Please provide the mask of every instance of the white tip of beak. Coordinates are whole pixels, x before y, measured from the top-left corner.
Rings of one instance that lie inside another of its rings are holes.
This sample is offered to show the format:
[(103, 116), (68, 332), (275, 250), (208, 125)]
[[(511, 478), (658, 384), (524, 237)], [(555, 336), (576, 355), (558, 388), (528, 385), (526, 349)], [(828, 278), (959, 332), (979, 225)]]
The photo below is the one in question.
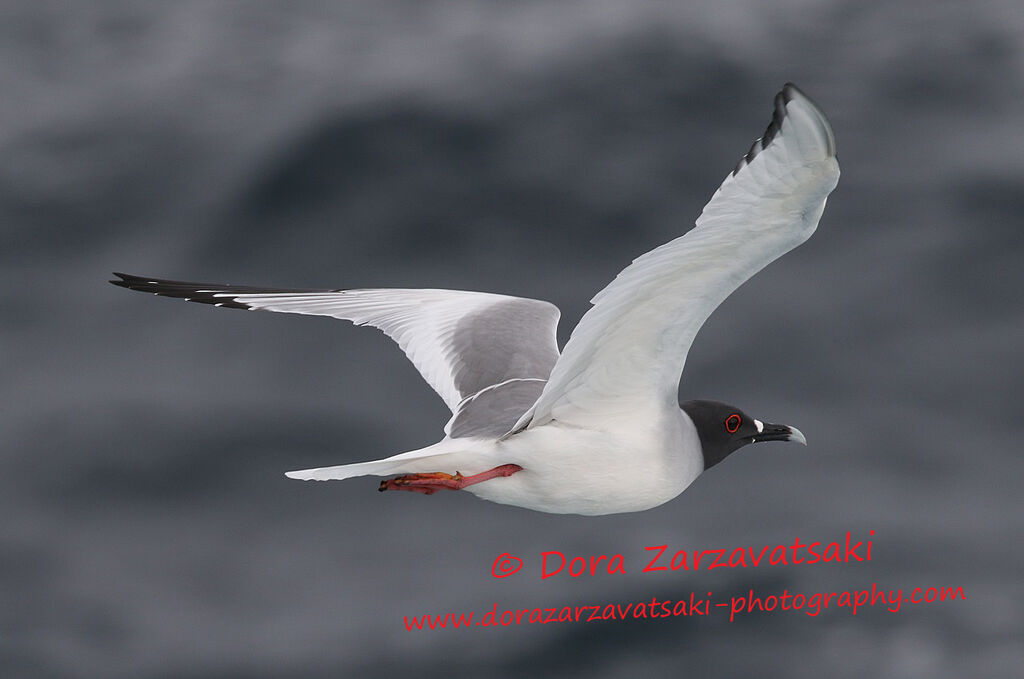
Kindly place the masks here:
[(806, 446), (807, 442), (805, 435), (798, 429), (790, 426), (789, 428), (790, 432), (788, 440), (790, 441), (794, 441)]

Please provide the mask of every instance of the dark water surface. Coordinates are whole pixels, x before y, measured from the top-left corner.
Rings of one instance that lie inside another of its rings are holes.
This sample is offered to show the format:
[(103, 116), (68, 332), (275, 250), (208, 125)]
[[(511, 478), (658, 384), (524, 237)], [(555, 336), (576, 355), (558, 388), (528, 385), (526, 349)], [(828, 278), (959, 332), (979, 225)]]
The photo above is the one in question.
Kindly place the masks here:
[[(0, 9), (0, 388), (0, 432), (0, 673), (5, 677), (98, 677), (576, 676), (1008, 677), (1024, 664), (1024, 557), (1020, 405), (1024, 239), (1024, 14), (1015, 2), (504, 3), (387, 1), (351, 3), (12, 2)], [(301, 287), (448, 287), (546, 298), (563, 308), (563, 342), (593, 295), (634, 257), (682, 233), (771, 116), (771, 97), (787, 79), (798, 83), (829, 112), (844, 174), (814, 238), (737, 291), (709, 321), (691, 352), (680, 394), (732, 401), (760, 418), (799, 425), (811, 444), (745, 450), (701, 478), (681, 498), (647, 513), (598, 518), (547, 516), (454, 495), (377, 494), (372, 478), (320, 485), (288, 481), (284, 470), (376, 458), (437, 439), (447, 411), (397, 349), (374, 332), (323, 319), (233, 312), (130, 294), (105, 283), (111, 270), (181, 279)], [(604, 604), (697, 596), (858, 589), (963, 586), (967, 600), (901, 608), (761, 613), (730, 622), (724, 610), (705, 617), (406, 632), (402, 615)], [(723, 548), (869, 536), (874, 558), (865, 563), (644, 573), (644, 547)], [(540, 579), (540, 553), (624, 554), (626, 574)], [(523, 572), (497, 581), (490, 565), (502, 551), (525, 558)]]

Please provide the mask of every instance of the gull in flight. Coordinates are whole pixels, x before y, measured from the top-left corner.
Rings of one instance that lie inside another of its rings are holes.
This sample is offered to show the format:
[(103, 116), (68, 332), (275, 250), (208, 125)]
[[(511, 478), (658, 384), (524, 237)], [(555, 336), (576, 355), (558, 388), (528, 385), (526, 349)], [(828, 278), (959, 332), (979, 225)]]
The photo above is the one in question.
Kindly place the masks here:
[(440, 443), (378, 460), (288, 472), (287, 477), (305, 480), (333, 480), (367, 475), (392, 476), (378, 488), (431, 494), (440, 490), (465, 490), (487, 500), (545, 512), (596, 515), (647, 510), (675, 498), (703, 472), (743, 446), (761, 441), (807, 441), (797, 428), (761, 422), (732, 405), (706, 400), (678, 402), (678, 387), (686, 357), (698, 329), (729, 294), (765, 266), (803, 242), (814, 232), (839, 175), (834, 135), (821, 109), (793, 85), (787, 83), (775, 98), (772, 122), (717, 190), (690, 232), (637, 258), (595, 297), (560, 354), (555, 338), (559, 309), (548, 302), (486, 293), (429, 289), (298, 290), (181, 282), (121, 274), (113, 283), (124, 288), (229, 308), (328, 316), (377, 328), (394, 340), (452, 411)]

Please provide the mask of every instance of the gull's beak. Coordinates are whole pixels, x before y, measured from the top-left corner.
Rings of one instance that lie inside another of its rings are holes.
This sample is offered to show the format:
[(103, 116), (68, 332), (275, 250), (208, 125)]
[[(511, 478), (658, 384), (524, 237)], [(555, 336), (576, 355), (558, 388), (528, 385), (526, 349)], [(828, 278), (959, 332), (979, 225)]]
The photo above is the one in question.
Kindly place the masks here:
[(799, 429), (786, 425), (764, 423), (762, 431), (751, 437), (750, 442), (752, 443), (766, 441), (793, 441), (807, 446), (806, 437)]

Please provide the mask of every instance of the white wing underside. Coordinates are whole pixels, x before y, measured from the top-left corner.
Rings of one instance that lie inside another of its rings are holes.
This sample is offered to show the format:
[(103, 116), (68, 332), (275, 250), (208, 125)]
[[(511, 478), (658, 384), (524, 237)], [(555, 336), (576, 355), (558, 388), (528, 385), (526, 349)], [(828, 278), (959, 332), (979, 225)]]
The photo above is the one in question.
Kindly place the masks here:
[(544, 425), (552, 420), (585, 426), (599, 426), (613, 418), (648, 409), (676, 408), (679, 379), (693, 338), (715, 308), (741, 284), (778, 257), (805, 241), (814, 232), (829, 194), (837, 184), (839, 171), (831, 129), (818, 107), (789, 84), (776, 98), (776, 114), (767, 132), (717, 191), (690, 232), (636, 259), (591, 300), (593, 304), (573, 332), (536, 403), (520, 419), (513, 431)]

